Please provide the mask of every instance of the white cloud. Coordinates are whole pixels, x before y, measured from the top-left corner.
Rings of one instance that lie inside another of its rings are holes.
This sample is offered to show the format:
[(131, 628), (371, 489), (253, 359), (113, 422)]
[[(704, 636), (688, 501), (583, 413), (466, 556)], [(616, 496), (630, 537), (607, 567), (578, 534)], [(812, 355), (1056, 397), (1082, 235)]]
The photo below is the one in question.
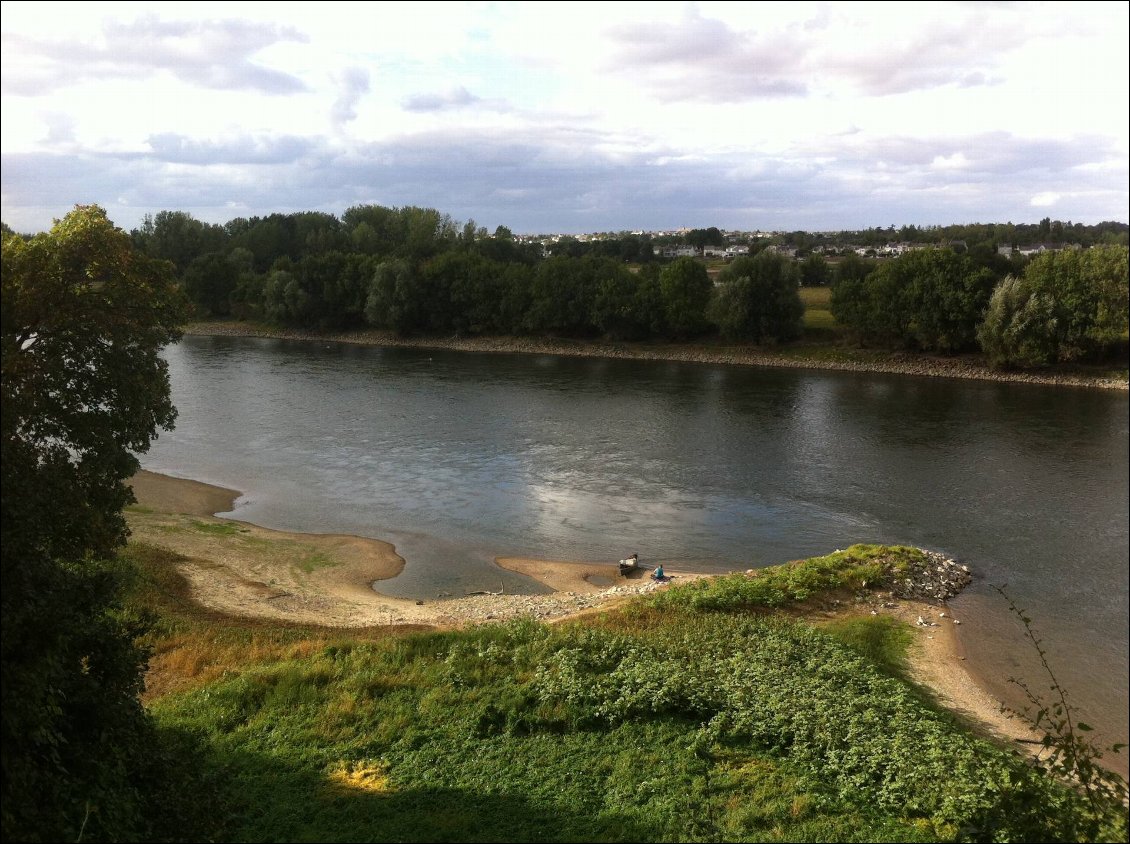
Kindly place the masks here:
[(3, 34), (4, 71), (3, 91), (20, 95), (40, 95), (90, 79), (142, 77), (164, 71), (189, 84), (216, 89), (250, 89), (269, 94), (292, 94), (306, 89), (305, 84), (295, 76), (252, 61), (254, 54), (278, 41), (305, 40), (295, 29), (233, 20), (201, 22), (165, 21), (150, 16), (124, 23), (107, 22), (97, 40), (35, 38), (13, 33)]
[(349, 67), (341, 74), (340, 81), (341, 93), (335, 101), (331, 110), (331, 121), (335, 127), (340, 127), (356, 118), (357, 114), (357, 106), (363, 95), (368, 93), (370, 89), (370, 77), (367, 69), (359, 67)]
[(1044, 208), (1054, 206), (1061, 198), (1060, 194), (1049, 191), (1033, 195), (1029, 203), (1033, 207)]

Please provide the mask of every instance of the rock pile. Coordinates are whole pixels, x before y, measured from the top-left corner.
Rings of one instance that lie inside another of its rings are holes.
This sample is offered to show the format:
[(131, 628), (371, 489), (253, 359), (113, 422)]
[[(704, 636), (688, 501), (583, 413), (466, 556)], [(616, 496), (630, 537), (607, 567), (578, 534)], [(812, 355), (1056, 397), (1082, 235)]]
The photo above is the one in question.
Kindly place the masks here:
[(972, 580), (968, 567), (935, 552), (925, 551), (925, 560), (912, 562), (905, 574), (893, 576), (891, 590), (895, 597), (933, 603), (945, 602), (960, 593)]

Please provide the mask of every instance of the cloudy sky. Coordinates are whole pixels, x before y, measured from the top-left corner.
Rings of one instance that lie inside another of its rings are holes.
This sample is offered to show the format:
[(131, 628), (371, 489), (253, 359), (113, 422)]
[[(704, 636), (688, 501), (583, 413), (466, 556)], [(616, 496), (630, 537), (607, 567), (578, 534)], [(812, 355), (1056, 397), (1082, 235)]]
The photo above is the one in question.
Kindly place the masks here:
[(100, 203), (126, 229), (156, 210), (183, 210), (209, 222), (302, 209), (339, 213), (355, 203), (429, 206), (492, 229), (501, 223), (520, 233), (704, 227), (825, 230), (874, 226), (1057, 219), (1090, 222), (1128, 219), (1130, 63), (1128, 3), (329, 3), (124, 3), (2, 3), (2, 215), (17, 231), (40, 231), (76, 204)]

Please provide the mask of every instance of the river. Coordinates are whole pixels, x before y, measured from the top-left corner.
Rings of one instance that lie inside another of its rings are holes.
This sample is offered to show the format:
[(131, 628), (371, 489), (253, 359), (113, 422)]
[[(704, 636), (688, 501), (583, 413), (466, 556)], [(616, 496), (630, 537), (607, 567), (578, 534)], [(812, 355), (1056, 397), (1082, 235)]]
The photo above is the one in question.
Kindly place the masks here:
[(1050, 685), (993, 584), (1003, 584), (1041, 632), (1052, 666), (1083, 714), (1108, 742), (1127, 738), (1128, 499), (1128, 398), (1125, 392), (907, 376), (663, 362), (395, 349), (254, 338), (188, 337), (166, 352), (179, 420), (141, 459), (145, 468), (242, 490), (234, 517), (279, 529), (358, 534), (392, 541), (407, 562), (403, 575), (378, 587), (391, 595), (429, 599), (476, 589), (538, 590), (537, 584), (493, 566), (496, 555), (612, 561), (634, 551), (645, 561), (712, 573), (768, 565), (865, 542), (914, 544), (944, 552), (971, 567), (978, 580), (951, 605), (964, 624), (960, 635), (972, 670), (993, 693), (1016, 706), (1024, 702), (1010, 675), (1043, 692)]

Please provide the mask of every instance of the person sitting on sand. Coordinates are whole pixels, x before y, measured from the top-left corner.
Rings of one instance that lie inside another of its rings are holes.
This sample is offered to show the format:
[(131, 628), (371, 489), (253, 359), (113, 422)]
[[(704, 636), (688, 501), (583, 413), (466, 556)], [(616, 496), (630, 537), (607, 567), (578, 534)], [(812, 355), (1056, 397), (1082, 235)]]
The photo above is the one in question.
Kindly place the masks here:
[(653, 579), (662, 581), (667, 579), (666, 578), (662, 564), (659, 564), (656, 568), (651, 575)]

